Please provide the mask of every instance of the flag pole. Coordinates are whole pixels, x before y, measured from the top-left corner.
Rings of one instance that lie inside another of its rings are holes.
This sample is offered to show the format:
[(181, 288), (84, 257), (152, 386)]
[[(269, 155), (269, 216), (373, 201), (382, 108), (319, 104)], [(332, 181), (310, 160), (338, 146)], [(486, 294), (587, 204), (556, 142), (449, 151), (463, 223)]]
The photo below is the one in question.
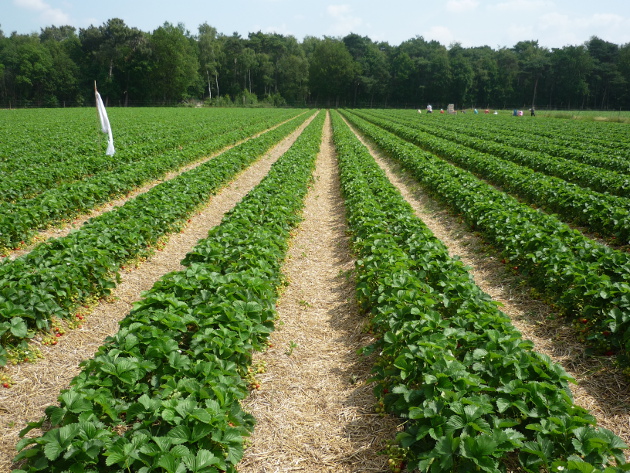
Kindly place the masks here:
[(101, 120), (100, 119), (100, 116), (98, 107), (98, 103), (97, 92), (98, 94), (97, 87), (97, 83), (95, 79), (94, 81), (94, 90), (95, 102), (95, 106), (97, 114), (97, 119)]
[[(98, 81), (94, 80), (94, 89), (95, 105), (95, 109), (97, 117), (97, 123), (100, 123), (100, 115), (98, 105), (98, 99), (97, 92), (98, 94), (97, 87), (97, 82)], [(98, 128), (96, 131), (97, 141), (97, 142), (100, 141)]]

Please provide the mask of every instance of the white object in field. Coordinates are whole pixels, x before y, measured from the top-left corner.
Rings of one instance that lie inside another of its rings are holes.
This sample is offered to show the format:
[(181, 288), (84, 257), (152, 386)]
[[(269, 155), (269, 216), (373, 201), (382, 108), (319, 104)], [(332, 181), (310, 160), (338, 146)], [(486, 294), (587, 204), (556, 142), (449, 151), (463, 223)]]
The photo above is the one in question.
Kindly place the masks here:
[(99, 93), (95, 89), (96, 103), (98, 112), (101, 125), (101, 129), (103, 133), (108, 133), (108, 146), (106, 151), (106, 155), (110, 156), (114, 155), (115, 152), (111, 127), (109, 121), (106, 110), (101, 97)]

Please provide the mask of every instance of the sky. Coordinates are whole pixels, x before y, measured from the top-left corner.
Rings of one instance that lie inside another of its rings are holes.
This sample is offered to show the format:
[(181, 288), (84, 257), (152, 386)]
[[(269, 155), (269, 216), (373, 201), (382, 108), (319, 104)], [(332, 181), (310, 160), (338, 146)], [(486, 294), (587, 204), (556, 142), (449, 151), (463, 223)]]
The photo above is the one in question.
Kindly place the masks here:
[(630, 43), (630, 0), (317, 0), (39, 0), (0, 0), (0, 28), (6, 36), (14, 32), (21, 34), (39, 33), (42, 27), (70, 25), (78, 29), (102, 25), (112, 18), (121, 18), (128, 25), (150, 33), (166, 22), (183, 25), (192, 35), (197, 32), (198, 26), (206, 22), (225, 35), (239, 34), (245, 39), (249, 33), (262, 32), (294, 36), (300, 42), (307, 36), (322, 37), (341, 37), (353, 33), (394, 46), (419, 36), (428, 41), (435, 40), (446, 46), (458, 43), (464, 47), (489, 46), (494, 49), (513, 46), (520, 41), (537, 40), (540, 46), (551, 48), (583, 44), (593, 36), (620, 45)]

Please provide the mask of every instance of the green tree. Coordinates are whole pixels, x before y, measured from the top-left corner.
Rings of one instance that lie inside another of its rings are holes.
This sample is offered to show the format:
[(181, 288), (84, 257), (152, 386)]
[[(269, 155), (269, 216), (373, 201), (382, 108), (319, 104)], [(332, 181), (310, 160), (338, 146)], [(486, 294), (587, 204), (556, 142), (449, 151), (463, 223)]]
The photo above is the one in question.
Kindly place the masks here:
[(483, 46), (466, 49), (466, 54), (470, 61), (473, 71), (473, 83), (470, 91), (470, 95), (472, 103), (480, 107), (488, 107), (498, 104), (499, 90), (499, 77), (498, 54), (488, 46)]
[(147, 99), (147, 78), (149, 71), (149, 58), (151, 54), (149, 43), (149, 35), (136, 28), (128, 27), (122, 19), (114, 18), (99, 27), (92, 26), (79, 30), (79, 38), (82, 50), (81, 67), (83, 78), (81, 86), (86, 90), (91, 90), (93, 86), (93, 80), (97, 81), (99, 90), (106, 103), (128, 104), (130, 94), (143, 99)]
[(68, 26), (50, 27), (42, 29), (40, 36), (43, 46), (47, 48), (51, 56), (52, 66), (48, 82), (48, 90), (47, 101), (49, 105), (62, 105), (66, 103), (83, 103), (84, 97), (80, 90), (80, 69), (74, 58), (80, 58), (80, 43), (74, 27)]
[(375, 98), (383, 100), (386, 95), (387, 88), (389, 84), (390, 76), (387, 59), (385, 52), (385, 45), (379, 46), (367, 37), (362, 37), (356, 34), (350, 34), (342, 39), (356, 64), (355, 70), (356, 74), (353, 80), (353, 107), (359, 103), (372, 106)]
[(437, 41), (426, 42), (421, 36), (402, 43), (389, 54), (392, 79), (390, 89), (394, 106), (423, 106), (429, 103), (434, 105), (447, 103), (453, 99), (452, 94), (449, 92), (452, 78), (452, 73), (447, 49)]
[(301, 48), (306, 56), (307, 60), (310, 61), (314, 53), (316, 46), (324, 40), (318, 37), (310, 36), (306, 36), (301, 44)]
[(240, 57), (240, 61), (242, 66), (243, 82), (243, 87), (241, 88), (248, 90), (251, 95), (252, 93), (252, 70), (257, 64), (257, 56), (255, 51), (249, 47), (245, 47), (242, 51)]
[(396, 104), (407, 103), (407, 101), (417, 95), (419, 84), (414, 79), (415, 69), (415, 65), (414, 61), (407, 52), (396, 49), (392, 54), (390, 60), (390, 73), (391, 79), (389, 91), (392, 103)]
[(452, 70), (447, 49), (441, 45), (433, 49), (429, 61), (429, 76), (425, 81), (426, 85), (427, 95), (432, 102), (443, 103), (453, 102), (453, 98), (451, 94), (450, 88), (452, 80)]
[(311, 91), (315, 96), (317, 102), (324, 102), (329, 106), (338, 106), (342, 103), (350, 103), (349, 97), (352, 87), (352, 81), (356, 74), (355, 64), (344, 43), (339, 40), (327, 37), (315, 46), (310, 64), (309, 75), (309, 83)]
[(503, 108), (518, 106), (517, 105), (522, 96), (517, 90), (517, 84), (519, 69), (518, 56), (514, 50), (506, 48), (501, 48), (496, 52), (496, 57), (498, 72), (497, 77), (496, 104)]
[(252, 49), (256, 52), (257, 62), (254, 72), (255, 82), (253, 89), (259, 96), (263, 96), (268, 99), (273, 96), (272, 102), (276, 101), (277, 97), (281, 96), (293, 103), (297, 102), (303, 103), (307, 95), (308, 66), (305, 51), (293, 36), (284, 36), (276, 33), (268, 34), (260, 32), (250, 34), (246, 43), (248, 48)]
[(592, 98), (591, 105), (595, 108), (607, 109), (612, 106), (617, 109), (618, 104), (623, 102), (624, 98), (627, 94), (628, 83), (619, 69), (620, 49), (618, 45), (606, 41), (594, 36), (586, 44), (587, 49), (593, 60), (593, 71), (590, 77), (590, 86), (592, 93)]
[(49, 82), (54, 62), (49, 50), (44, 46), (37, 34), (21, 35), (14, 33), (9, 37), (2, 40), (0, 51), (0, 64), (2, 64), (2, 78), (5, 101), (14, 104), (23, 103), (41, 106), (46, 105), (53, 87)]
[(37, 35), (0, 34), (0, 100), (3, 104), (54, 105), (65, 103), (82, 103), (90, 99), (94, 79), (108, 105), (155, 102), (170, 103), (191, 98), (210, 98), (215, 103), (232, 104), (232, 96), (238, 103), (305, 104), (311, 101), (335, 105), (424, 107), (428, 103), (442, 107), (451, 102), (461, 106), (478, 105), (482, 106), (519, 107), (529, 103), (567, 107), (621, 108), (630, 105), (630, 44), (620, 46), (593, 36), (583, 45), (548, 50), (534, 41), (521, 41), (512, 47), (494, 50), (487, 46), (464, 48), (459, 44), (445, 46), (418, 36), (394, 46), (352, 33), (343, 38), (307, 37), (300, 43), (292, 36), (255, 32), (244, 38), (235, 33), (227, 37), (206, 23), (200, 24), (197, 36), (191, 37), (182, 24), (165, 24), (150, 34), (128, 26), (122, 19), (113, 18), (100, 26), (77, 30), (71, 26), (48, 26)]
[(517, 53), (519, 64), (519, 84), (523, 92), (522, 99), (524, 104), (529, 102), (528, 98), (531, 98), (531, 107), (535, 106), (539, 83), (551, 65), (550, 53), (548, 49), (539, 46), (537, 41), (522, 41), (517, 43), (513, 49)]
[(199, 66), (194, 39), (189, 36), (182, 23), (176, 26), (167, 22), (154, 31), (151, 37), (152, 58), (151, 79), (155, 99), (159, 100), (163, 103), (171, 103), (189, 99), (194, 91), (194, 86), (200, 82), (198, 74)]
[(593, 59), (589, 54), (585, 46), (565, 46), (565, 47), (553, 50), (551, 58), (551, 77), (552, 81), (554, 102), (561, 107), (570, 109), (578, 107), (582, 108), (586, 105), (589, 95), (589, 88), (588, 79), (594, 67)]
[(301, 54), (287, 54), (278, 59), (277, 66), (278, 87), (277, 92), (291, 104), (305, 104), (308, 93), (309, 64), (303, 53)]
[(474, 96), (472, 89), (474, 82), (474, 70), (470, 59), (467, 54), (466, 50), (458, 43), (452, 45), (448, 53), (449, 62), (451, 73), (451, 78), (449, 90), (454, 103), (459, 104), (463, 107), (471, 105), (474, 105)]
[(230, 36), (220, 35), (223, 54), (222, 59), (220, 76), (223, 83), (222, 89), (227, 91), (227, 93), (233, 97), (241, 93), (243, 89), (242, 80), (242, 71), (241, 56), (242, 52), (245, 47), (245, 43), (239, 33), (235, 32)]
[(270, 95), (276, 91), (275, 68), (268, 53), (257, 53), (257, 69), (263, 89), (263, 96), (267, 96)]
[(627, 43), (619, 48), (619, 56), (618, 69), (623, 78), (626, 85), (624, 89), (624, 94), (622, 102), (619, 105), (625, 109), (627, 109), (630, 105), (630, 43)]
[(197, 40), (199, 51), (200, 74), (206, 79), (207, 83), (208, 96), (212, 100), (212, 84), (216, 85), (215, 86), (217, 98), (220, 94), (218, 76), (222, 51), (221, 50), (221, 44), (217, 36), (217, 30), (206, 22), (199, 26)]
[(428, 101), (435, 101), (437, 97), (427, 95), (431, 93), (427, 88), (430, 81), (430, 60), (434, 44), (426, 42), (423, 37), (417, 37), (406, 41), (389, 51), (391, 81), (390, 86), (391, 99), (394, 105), (411, 106), (421, 106)]

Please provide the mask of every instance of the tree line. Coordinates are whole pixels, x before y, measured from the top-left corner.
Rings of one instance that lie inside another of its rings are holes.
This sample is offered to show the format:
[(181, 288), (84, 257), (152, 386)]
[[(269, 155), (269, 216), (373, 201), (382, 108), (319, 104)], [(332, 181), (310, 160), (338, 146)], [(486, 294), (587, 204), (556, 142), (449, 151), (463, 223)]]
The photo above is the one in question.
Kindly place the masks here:
[(227, 36), (204, 22), (194, 35), (181, 24), (165, 23), (151, 33), (127, 26), (123, 20), (114, 18), (99, 26), (77, 29), (71, 26), (53, 26), (42, 28), (40, 33), (5, 35), (0, 29), (0, 107), (42, 106), (47, 107), (88, 105), (92, 103), (94, 79), (108, 106), (167, 105), (202, 102), (219, 106), (247, 106), (265, 104), (274, 106), (423, 107), (429, 103), (444, 108), (451, 102), (458, 108), (498, 108), (531, 107), (563, 109), (630, 109), (630, 44), (618, 45), (593, 36), (583, 44), (549, 49), (532, 40), (497, 49), (486, 46), (464, 48), (458, 43), (447, 46), (418, 36), (395, 46), (352, 33), (342, 38), (307, 37), (300, 43), (294, 37), (273, 33), (250, 33), (246, 39), (235, 33)]

